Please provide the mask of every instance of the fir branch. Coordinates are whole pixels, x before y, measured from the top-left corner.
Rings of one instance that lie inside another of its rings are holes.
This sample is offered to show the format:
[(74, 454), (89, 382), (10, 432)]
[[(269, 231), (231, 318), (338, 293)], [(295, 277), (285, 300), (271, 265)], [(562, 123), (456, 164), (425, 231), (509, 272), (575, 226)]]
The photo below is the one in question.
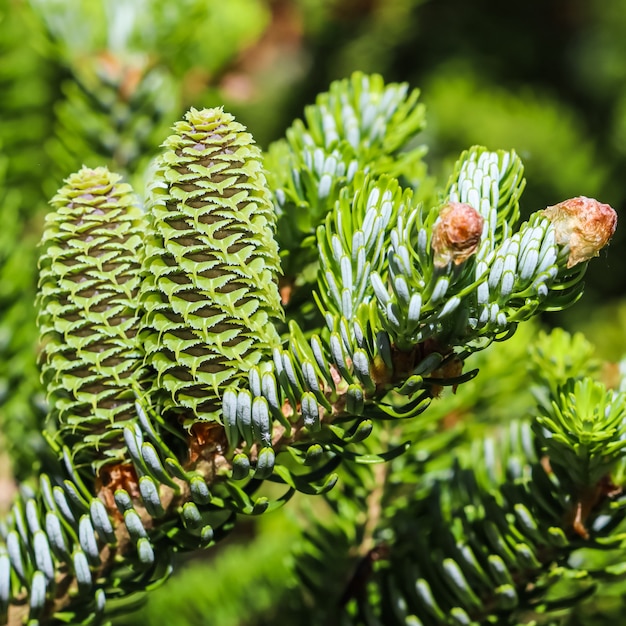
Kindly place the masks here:
[[(44, 371), (59, 428), (56, 450), (64, 466), (55, 476), (41, 475), (38, 493), (24, 491), (11, 510), (0, 555), (0, 608), (12, 624), (19, 620), (19, 602), (28, 602), (31, 623), (52, 619), (92, 623), (101, 619), (107, 601), (147, 587), (169, 574), (171, 552), (211, 546), (231, 529), (238, 514), (260, 514), (281, 505), (295, 492), (323, 494), (338, 480), (334, 470), (342, 461), (366, 463), (398, 457), (407, 445), (373, 453), (359, 444), (370, 435), (376, 421), (416, 418), (444, 386), (458, 386), (476, 373), (462, 373), (464, 358), (490, 341), (510, 337), (519, 323), (545, 308), (559, 309), (572, 303), (582, 292), (581, 278), (588, 260), (607, 242), (615, 223), (612, 210), (599, 210), (605, 236), (584, 240), (584, 252), (571, 263), (576, 236), (590, 224), (584, 219), (563, 229), (555, 212), (538, 213), (516, 230), (517, 202), (523, 186), (520, 162), (514, 154), (474, 148), (461, 156), (443, 205), (421, 206), (389, 176), (392, 158), (422, 123), (415, 95), (357, 75), (350, 82), (338, 83), (311, 113), (311, 140), (332, 146), (340, 129), (348, 145), (378, 164), (369, 177), (355, 173), (351, 186), (323, 210), (324, 222), (316, 231), (320, 262), (318, 302), (325, 324), (309, 334), (293, 319), (283, 341), (274, 323), (283, 315), (276, 283), (279, 267), (270, 194), (252, 138), (232, 117), (218, 109), (191, 111), (168, 140), (154, 183), (142, 275), (138, 273), (142, 223), (128, 190), (100, 170), (77, 173), (58, 197), (42, 258), (42, 328), (48, 340)], [(504, 555), (488, 556), (498, 588), (496, 603), (513, 603)], [(472, 589), (456, 579), (456, 601), (444, 610), (459, 616), (476, 607)], [(284, 485), (282, 495), (253, 495), (265, 479)], [(557, 548), (562, 537), (550, 519), (546, 530)], [(354, 111), (339, 107), (344, 95), (354, 102)], [(152, 372), (142, 373), (141, 349)], [(565, 212), (576, 215), (576, 201)], [(505, 508), (493, 513), (507, 520)]]
[[(271, 145), (265, 161), (278, 212), (277, 240), (281, 251), (285, 275), (291, 289), (302, 287), (302, 270), (308, 265), (318, 263), (313, 248), (315, 231), (331, 211), (340, 194), (350, 198), (359, 190), (361, 178), (355, 181), (356, 172), (368, 173), (375, 179), (385, 174), (398, 179), (404, 184), (414, 182), (423, 171), (421, 159), (425, 153), (424, 146), (412, 146), (412, 141), (424, 126), (424, 107), (417, 104), (419, 90), (409, 90), (408, 84), (385, 84), (379, 75), (368, 76), (356, 71), (349, 79), (334, 82), (327, 93), (320, 94), (315, 104), (305, 108), (305, 121), (297, 120), (287, 132), (286, 138)], [(308, 297), (308, 290), (304, 290), (303, 298)]]
[[(457, 464), (440, 479), (416, 491), (407, 480), (422, 481), (421, 468), (402, 457), (388, 476), (384, 489), (384, 513), (377, 521), (374, 547), (355, 570), (342, 598), (328, 591), (325, 577), (310, 575), (320, 568), (341, 581), (355, 564), (349, 559), (350, 549), (368, 524), (362, 521), (369, 497), (361, 493), (360, 499), (348, 488), (342, 495), (353, 500), (355, 511), (341, 506), (341, 521), (320, 520), (298, 553), (295, 562), (299, 578), (307, 581), (315, 612), (296, 613), (303, 624), (334, 620), (338, 623), (443, 624), (462, 622), (480, 624), (494, 623), (515, 625), (533, 619), (542, 624), (551, 623), (564, 607), (573, 607), (594, 592), (597, 581), (619, 580), (621, 568), (592, 566), (598, 557), (610, 552), (617, 563), (623, 556), (624, 495), (605, 491), (592, 501), (586, 511), (589, 533), (582, 537), (572, 524), (573, 503), (568, 494), (568, 486), (560, 482), (541, 459), (528, 422), (513, 422), (494, 437), (476, 444), (468, 467)], [(331, 560), (334, 566), (320, 566)], [(367, 480), (354, 483), (367, 486)], [(352, 523), (357, 529), (347, 530)]]

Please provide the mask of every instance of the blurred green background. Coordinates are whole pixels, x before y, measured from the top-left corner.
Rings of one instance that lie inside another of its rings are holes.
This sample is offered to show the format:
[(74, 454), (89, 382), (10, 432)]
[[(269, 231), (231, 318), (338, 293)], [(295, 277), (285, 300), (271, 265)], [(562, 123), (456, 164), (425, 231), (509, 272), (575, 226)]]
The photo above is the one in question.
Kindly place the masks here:
[[(40, 430), (45, 411), (37, 374), (35, 317), (36, 247), (48, 201), (63, 179), (81, 165), (106, 165), (127, 175), (140, 191), (152, 159), (172, 124), (187, 108), (223, 105), (245, 123), (264, 149), (281, 135), (309, 102), (332, 81), (356, 70), (381, 73), (387, 81), (404, 81), (421, 88), (429, 123), (422, 141), (431, 147), (426, 159), (431, 172), (444, 180), (460, 151), (474, 144), (517, 150), (525, 161), (528, 185), (521, 204), (525, 214), (573, 196), (588, 195), (610, 204), (621, 214), (626, 205), (626, 0), (527, 0), (523, 2), (437, 0), (0, 0), (0, 397), (0, 423), (13, 474), (22, 480), (48, 464)], [(207, 597), (220, 598), (223, 612), (212, 617), (180, 591), (208, 584), (205, 562), (187, 568), (189, 578), (174, 592), (166, 585), (142, 618), (146, 626), (163, 623), (163, 597), (182, 624), (261, 624), (281, 600), (259, 582), (286, 572), (287, 539), (297, 534), (297, 513), (274, 517), (269, 535), (259, 525), (247, 524), (237, 537), (211, 555), (210, 571), (220, 572)], [(626, 351), (626, 257), (622, 254), (626, 229), (619, 228), (612, 244), (588, 273), (586, 296), (571, 312), (546, 318), (546, 322), (584, 331), (604, 358), (616, 360)], [(238, 549), (242, 533), (260, 537), (255, 548), (266, 569), (256, 570), (245, 600), (227, 592), (244, 576), (240, 568), (215, 561), (240, 562), (227, 554)], [(171, 603), (172, 595), (186, 598), (176, 610)]]

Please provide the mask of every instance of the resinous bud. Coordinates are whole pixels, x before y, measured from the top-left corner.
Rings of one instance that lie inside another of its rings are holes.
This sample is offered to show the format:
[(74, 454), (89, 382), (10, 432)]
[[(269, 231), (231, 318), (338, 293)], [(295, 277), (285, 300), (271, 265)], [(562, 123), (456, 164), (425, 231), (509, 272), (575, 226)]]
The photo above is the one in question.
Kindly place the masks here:
[(476, 252), (481, 238), (484, 220), (480, 213), (469, 204), (457, 202), (451, 202), (443, 207), (433, 227), (432, 246), (434, 253), (434, 262), (437, 267), (444, 267), (452, 262), (456, 265), (460, 265)]
[(566, 267), (570, 268), (593, 257), (598, 256), (600, 250), (607, 245), (615, 231), (617, 223), (617, 213), (607, 204), (601, 203), (594, 199), (583, 196), (579, 196), (547, 208), (541, 213), (551, 221), (555, 229), (556, 243), (562, 246), (569, 246), (569, 255)]

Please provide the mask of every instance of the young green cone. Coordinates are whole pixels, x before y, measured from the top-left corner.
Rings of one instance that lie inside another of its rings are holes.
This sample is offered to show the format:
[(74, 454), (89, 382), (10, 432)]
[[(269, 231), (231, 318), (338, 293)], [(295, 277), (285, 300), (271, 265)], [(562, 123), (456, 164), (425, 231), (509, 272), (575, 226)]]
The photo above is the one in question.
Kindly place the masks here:
[(47, 388), (52, 426), (57, 429), (56, 442), (67, 447), (78, 465), (100, 465), (124, 458), (123, 427), (135, 418), (134, 397), (131, 380), (139, 374), (142, 357), (135, 344), (138, 327), (137, 305), (141, 266), (139, 255), (142, 240), (143, 214), (129, 185), (120, 182), (120, 177), (104, 168), (84, 168), (70, 176), (52, 201), (53, 210), (47, 217), (42, 242), (38, 303), (41, 312), (38, 318), (42, 342), (42, 377)]
[(283, 316), (276, 280), (279, 270), (278, 250), (274, 238), (275, 215), (261, 164), (260, 152), (249, 133), (231, 115), (217, 109), (191, 110), (174, 126), (175, 133), (166, 140), (152, 192), (150, 215), (152, 227), (147, 246), (142, 300), (146, 312), (145, 330), (142, 334), (148, 360), (157, 372), (156, 386), (168, 392), (167, 405), (181, 408), (186, 420), (217, 418), (221, 404), (221, 394), (281, 342), (272, 320)]

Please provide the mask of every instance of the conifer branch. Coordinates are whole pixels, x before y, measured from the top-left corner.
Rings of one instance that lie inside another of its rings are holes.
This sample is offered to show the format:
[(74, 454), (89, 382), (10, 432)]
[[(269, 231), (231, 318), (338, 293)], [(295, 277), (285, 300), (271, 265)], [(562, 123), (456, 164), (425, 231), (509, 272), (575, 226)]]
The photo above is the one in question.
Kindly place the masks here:
[[(515, 153), (474, 148), (461, 155), (442, 198), (430, 206), (418, 203), (404, 179), (414, 172), (422, 150), (402, 151), (423, 122), (416, 92), (360, 75), (338, 83), (307, 112), (307, 126), (297, 122), (280, 150), (290, 164), (271, 191), (261, 165), (261, 154), (244, 128), (220, 109), (191, 110), (166, 142), (155, 177), (146, 222), (127, 185), (104, 169), (82, 169), (56, 196), (43, 241), (39, 303), (43, 346), (43, 377), (50, 397), (49, 439), (62, 466), (55, 475), (41, 475), (37, 491), (24, 490), (11, 509), (0, 549), (0, 618), (17, 625), (27, 602), (29, 624), (63, 621), (95, 623), (102, 619), (107, 602), (147, 588), (170, 573), (172, 552), (204, 548), (220, 540), (233, 526), (238, 514), (257, 515), (282, 505), (295, 491), (320, 495), (335, 485), (339, 463), (390, 460), (405, 451), (404, 444), (377, 454), (361, 446), (380, 420), (418, 419), (444, 386), (457, 387), (477, 374), (463, 371), (465, 357), (494, 341), (511, 337), (519, 323), (544, 310), (558, 310), (575, 302), (582, 292), (582, 279), (588, 260), (607, 244), (616, 226), (613, 210), (591, 199), (574, 199), (535, 215), (517, 228), (518, 202), (524, 185), (521, 162)], [(290, 315), (284, 337), (279, 334), (284, 314), (277, 284), (280, 266), (271, 193), (279, 203), (278, 228), (287, 223), (300, 243), (314, 234), (320, 323)], [(559, 429), (565, 415), (555, 409), (539, 422), (563, 442)], [(254, 493), (265, 479), (284, 485), (283, 495), (271, 499)], [(341, 183), (333, 187), (333, 171), (322, 174), (316, 164), (334, 159)], [(584, 485), (594, 485), (610, 465), (593, 468)], [(569, 455), (546, 442), (555, 463)], [(292, 211), (315, 206), (302, 224)], [(459, 593), (472, 605), (473, 595), (464, 586)], [(596, 396), (581, 384), (581, 397)], [(299, 185), (305, 174), (311, 184)]]

